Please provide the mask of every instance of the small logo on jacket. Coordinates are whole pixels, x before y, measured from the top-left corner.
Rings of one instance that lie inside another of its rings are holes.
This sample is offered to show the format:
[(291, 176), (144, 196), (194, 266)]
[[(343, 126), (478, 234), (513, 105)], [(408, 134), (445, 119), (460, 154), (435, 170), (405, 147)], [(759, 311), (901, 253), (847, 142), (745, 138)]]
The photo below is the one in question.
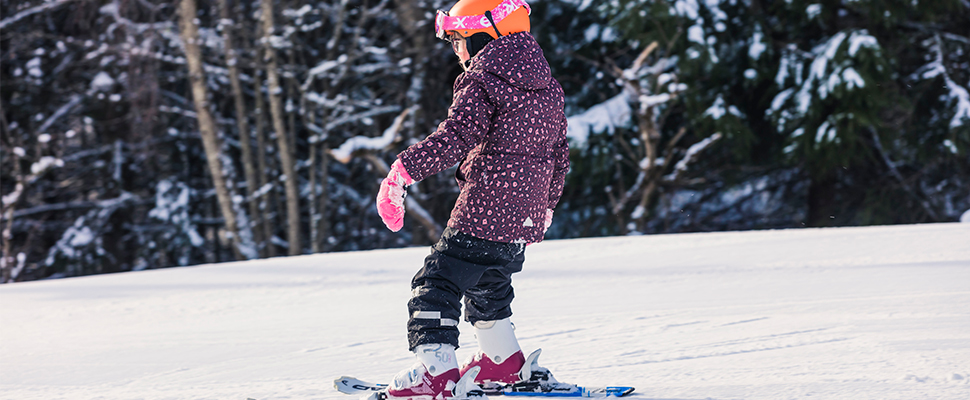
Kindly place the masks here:
[(533, 221), (532, 221), (531, 217), (527, 217), (523, 225), (525, 227), (533, 227), (534, 225)]

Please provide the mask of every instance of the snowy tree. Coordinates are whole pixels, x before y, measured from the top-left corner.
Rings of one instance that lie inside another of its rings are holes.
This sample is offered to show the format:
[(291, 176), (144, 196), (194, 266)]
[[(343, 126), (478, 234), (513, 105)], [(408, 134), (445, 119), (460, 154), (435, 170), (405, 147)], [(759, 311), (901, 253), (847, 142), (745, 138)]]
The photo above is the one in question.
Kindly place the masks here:
[[(678, 51), (682, 45), (682, 27), (675, 18), (669, 18), (643, 32), (643, 17), (648, 11), (638, 7), (617, 11), (612, 4), (578, 3), (536, 9), (556, 16), (557, 30), (540, 33), (545, 40), (556, 44), (558, 75), (568, 94), (569, 132), (573, 153), (573, 167), (562, 203), (564, 209), (559, 218), (569, 220), (572, 232), (558, 234), (577, 235), (646, 232), (657, 199), (665, 192), (693, 181), (685, 173), (701, 154), (724, 135), (717, 132), (700, 132), (683, 123), (683, 95), (690, 86), (681, 80)], [(599, 103), (584, 108), (591, 98), (602, 98)], [(583, 83), (578, 88), (571, 81)]]
[(162, 223), (162, 228), (146, 230), (144, 234), (150, 236), (144, 239), (146, 249), (136, 263), (136, 268), (145, 268), (153, 257), (151, 253), (160, 252), (168, 263), (181, 266), (189, 265), (192, 260), (193, 249), (200, 248), (204, 245), (205, 239), (199, 234), (198, 227), (193, 223), (190, 211), (190, 203), (193, 191), (185, 184), (176, 180), (163, 179), (157, 183), (154, 206), (148, 213), (149, 218)]
[[(679, 58), (680, 79), (691, 84), (684, 96), (685, 116), (695, 130), (724, 133), (730, 153), (711, 160), (710, 167), (745, 166), (769, 171), (776, 168), (795, 168), (800, 174), (769, 174), (792, 177), (789, 188), (799, 187), (802, 179), (808, 179), (805, 223), (809, 225), (858, 224), (955, 219), (967, 193), (953, 183), (966, 181), (966, 152), (960, 150), (967, 141), (963, 96), (967, 86), (967, 39), (959, 27), (970, 11), (966, 2), (848, 1), (820, 3), (797, 1), (780, 2), (679, 0), (675, 1), (630, 1), (609, 10), (628, 37), (651, 41), (663, 27), (678, 26), (686, 35), (673, 51)], [(945, 169), (959, 172), (944, 179), (939, 173)]]
[[(405, 4), (386, 0), (307, 1), (303, 0), (196, 1), (197, 39), (183, 40), (179, 33), (179, 2), (163, 0), (127, 1), (0, 0), (0, 241), (0, 268), (6, 281), (232, 260), (247, 227), (255, 230), (250, 248), (263, 256), (429, 244), (447, 220), (458, 193), (450, 173), (437, 174), (414, 186), (408, 195), (408, 228), (395, 234), (384, 229), (373, 204), (380, 180), (398, 152), (429, 135), (446, 115), (454, 80), (462, 71), (448, 44), (433, 37), (433, 10), (450, 8), (455, 1), (425, 0)], [(694, 0), (567, 1), (532, 3), (532, 29), (566, 94), (572, 167), (549, 237), (939, 221), (956, 221), (970, 206), (970, 41), (963, 26), (970, 17), (967, 1), (855, 0), (826, 1)], [(207, 90), (201, 101), (193, 96), (193, 82)], [(198, 47), (198, 59), (190, 62), (186, 49)], [(223, 192), (214, 175), (225, 176)], [(210, 130), (218, 141), (207, 146)]]
[(232, 164), (222, 160), (223, 150), (217, 127), (211, 113), (207, 84), (202, 65), (201, 50), (198, 44), (200, 40), (198, 29), (197, 8), (194, 0), (182, 0), (179, 4), (179, 16), (180, 34), (186, 54), (192, 93), (200, 132), (207, 157), (207, 162), (220, 208), (232, 246), (233, 251), (237, 258), (242, 259), (257, 258), (257, 253), (252, 243), (248, 224), (237, 224), (237, 218), (245, 219), (245, 215), (237, 210), (233, 203), (235, 195), (232, 191), (232, 185), (227, 183), (227, 174), (230, 183), (233, 175), (228, 174), (224, 167)]

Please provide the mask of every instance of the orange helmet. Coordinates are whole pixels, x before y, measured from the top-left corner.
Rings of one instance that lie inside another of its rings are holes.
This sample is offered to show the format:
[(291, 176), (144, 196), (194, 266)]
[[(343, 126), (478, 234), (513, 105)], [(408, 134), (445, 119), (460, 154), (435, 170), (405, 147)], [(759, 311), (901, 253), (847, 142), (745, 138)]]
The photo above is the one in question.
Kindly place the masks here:
[(513, 33), (530, 31), (529, 15), (531, 14), (531, 8), (525, 0), (460, 0), (447, 12), (438, 9), (435, 24), (435, 30), (437, 38), (444, 39), (453, 32), (465, 38), (469, 38), (477, 33), (486, 33), (494, 39)]

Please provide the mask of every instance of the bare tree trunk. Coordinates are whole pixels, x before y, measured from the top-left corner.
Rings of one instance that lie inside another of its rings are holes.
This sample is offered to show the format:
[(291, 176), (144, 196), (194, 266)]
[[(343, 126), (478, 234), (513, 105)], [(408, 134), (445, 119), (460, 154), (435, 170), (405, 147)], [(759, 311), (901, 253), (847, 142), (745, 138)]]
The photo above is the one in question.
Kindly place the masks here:
[(195, 0), (181, 0), (179, 7), (179, 13), (180, 35), (184, 45), (189, 72), (192, 93), (198, 120), (200, 133), (221, 212), (232, 244), (233, 253), (236, 259), (244, 259), (238, 247), (240, 239), (232, 202), (223, 173), (223, 168), (220, 158), (220, 151), (221, 147), (217, 134), (215, 122), (210, 112), (205, 77), (202, 64), (197, 23), (197, 9)]
[(263, 128), (266, 124), (266, 109), (262, 91), (262, 79), (258, 76), (261, 69), (258, 65), (253, 75), (254, 82), (256, 123), (257, 160), (259, 171), (257, 175), (260, 189), (258, 195), (259, 206), (262, 216), (263, 237), (265, 238), (265, 257), (273, 257), (277, 255), (275, 245), (272, 240), (276, 232), (275, 217), (275, 207), (270, 206), (275, 203), (275, 187), (276, 183), (275, 179), (268, 179), (266, 175), (270, 173), (266, 157), (270, 145), (266, 142)]
[(278, 69), (278, 61), (276, 51), (273, 47), (271, 38), (275, 29), (273, 18), (273, 7), (272, 0), (262, 0), (261, 4), (264, 56), (267, 61), (266, 68), (270, 101), (270, 106), (273, 128), (276, 133), (280, 160), (285, 178), (286, 199), (287, 207), (289, 255), (299, 255), (302, 251), (302, 245), (300, 235), (299, 196), (298, 189), (298, 177), (295, 170), (294, 152), (291, 148), (287, 133), (284, 126), (282, 102), (280, 96), (282, 89), (279, 78)]
[[(12, 160), (14, 165), (14, 169), (13, 173), (17, 180), (13, 193), (5, 194), (2, 196), (5, 202), (0, 202), (0, 213), (6, 222), (0, 234), (0, 241), (2, 241), (2, 253), (0, 253), (0, 283), (13, 282), (16, 278), (13, 273), (14, 266), (17, 260), (13, 254), (12, 240), (13, 240), (12, 228), (14, 223), (14, 212), (19, 201), (25, 189), (25, 181), (20, 164), (20, 157), (14, 152)], [(10, 140), (10, 145), (16, 145), (20, 144), (19, 136), (15, 139), (8, 129), (8, 125), (2, 105), (0, 105), (0, 127)]]
[[(320, 129), (316, 127), (316, 113), (312, 110), (308, 110), (305, 92), (301, 90), (301, 99), (300, 112), (305, 125), (316, 131), (309, 139), (309, 152), (308, 169), (310, 190), (309, 191), (310, 231), (311, 253), (317, 253), (322, 251), (320, 239), (319, 224), (321, 217), (319, 213), (319, 208), (322, 204), (318, 202), (317, 178), (318, 174), (316, 169), (319, 143), (325, 138)], [(327, 175), (323, 175), (324, 183)]]
[[(278, 254), (273, 240), (276, 231), (275, 216), (277, 212), (276, 189), (276, 181), (270, 171), (266, 156), (267, 152), (271, 150), (271, 143), (266, 143), (264, 129), (266, 125), (266, 108), (263, 96), (263, 81), (260, 76), (261, 72), (265, 70), (261, 57), (257, 56), (253, 59), (255, 66), (253, 73), (253, 88), (255, 100), (254, 111), (256, 118), (256, 125), (255, 130), (257, 149), (257, 157), (259, 190), (257, 194), (258, 206), (262, 216), (262, 228), (264, 243), (263, 256), (268, 257), (274, 257)], [(259, 28), (257, 24), (255, 36), (260, 37)], [(251, 40), (247, 35), (247, 50), (251, 50), (248, 46)], [(244, 35), (248, 34), (249, 30), (244, 30)]]
[(308, 163), (309, 185), (309, 193), (310, 229), (310, 241), (311, 253), (316, 253), (320, 252), (318, 226), (317, 222), (319, 218), (317, 212), (318, 208), (317, 197), (317, 175), (316, 171), (317, 155), (317, 139), (311, 138), (309, 145), (309, 151), (310, 151)]
[(320, 168), (321, 182), (321, 191), (319, 195), (319, 205), (318, 214), (319, 218), (318, 225), (318, 235), (321, 242), (321, 251), (327, 251), (329, 248), (329, 222), (327, 215), (329, 200), (329, 192), (328, 188), (329, 178), (329, 146), (323, 141), (321, 152), (321, 164)]
[(654, 110), (652, 107), (639, 114), (639, 122), (641, 137), (647, 159), (647, 164), (645, 173), (647, 182), (641, 194), (640, 202), (635, 209), (633, 217), (636, 222), (637, 229), (642, 232), (646, 223), (651, 199), (664, 170), (664, 166), (660, 166), (656, 165), (658, 156), (658, 147), (661, 139), (661, 135), (654, 121)]
[(235, 104), (236, 118), (245, 177), (247, 185), (247, 191), (250, 219), (250, 226), (253, 230), (255, 243), (262, 242), (260, 227), (260, 215), (259, 206), (255, 197), (258, 187), (250, 140), (250, 134), (247, 111), (239, 76), (237, 52), (233, 42), (232, 27), (235, 25), (232, 20), (227, 0), (217, 0), (220, 11), (220, 23), (226, 51), (225, 57)]

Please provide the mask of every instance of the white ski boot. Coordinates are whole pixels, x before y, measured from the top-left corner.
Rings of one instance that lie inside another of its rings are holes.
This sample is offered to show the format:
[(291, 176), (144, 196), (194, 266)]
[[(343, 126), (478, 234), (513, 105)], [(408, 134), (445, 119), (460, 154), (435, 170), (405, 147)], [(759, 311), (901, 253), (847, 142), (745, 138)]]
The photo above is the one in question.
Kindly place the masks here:
[(427, 344), (416, 347), (415, 351), (418, 361), (412, 367), (397, 374), (385, 392), (373, 394), (366, 399), (377, 400), (385, 399), (392, 400), (463, 400), (471, 398), (485, 399), (482, 390), (473, 382), (480, 369), (468, 370), (463, 374), (459, 373), (454, 346), (447, 344)]
[(521, 381), (520, 373), (526, 361), (514, 334), (514, 329), (509, 318), (500, 320), (494, 321), (477, 321), (474, 326), (480, 349), (467, 360), (461, 369), (462, 373), (474, 367), (480, 367), (481, 371), (475, 381), (486, 389), (495, 389)]

